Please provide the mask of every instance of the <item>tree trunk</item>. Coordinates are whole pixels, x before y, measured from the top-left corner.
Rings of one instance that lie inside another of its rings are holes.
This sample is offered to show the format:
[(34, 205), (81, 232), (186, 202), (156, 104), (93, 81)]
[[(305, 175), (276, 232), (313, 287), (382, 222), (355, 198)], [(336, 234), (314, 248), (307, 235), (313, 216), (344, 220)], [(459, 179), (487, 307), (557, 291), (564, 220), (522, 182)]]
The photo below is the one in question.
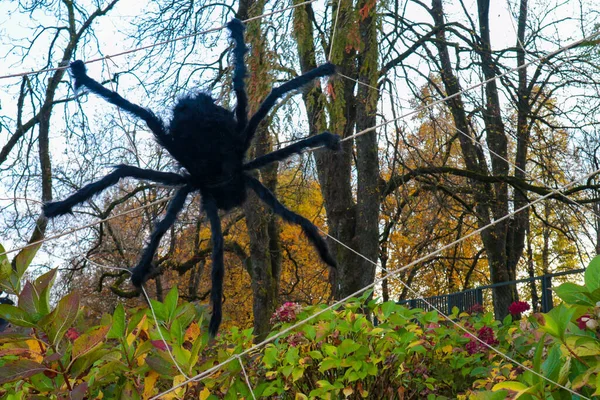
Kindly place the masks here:
[[(375, 131), (350, 141), (344, 141), (340, 152), (314, 151), (318, 175), (328, 220), (329, 234), (375, 263), (378, 255), (379, 234), (378, 229), (380, 193), (377, 136)], [(303, 98), (308, 114), (310, 135), (318, 134), (327, 128), (344, 137), (375, 125), (375, 113), (378, 100), (378, 92), (361, 85), (357, 88), (354, 83), (340, 78), (329, 81), (334, 99), (327, 107), (319, 87), (304, 93)], [(336, 1), (331, 15), (336, 16), (340, 7), (334, 43), (328, 45), (333, 48), (331, 61), (337, 66), (339, 72), (373, 86), (377, 85), (378, 73), (377, 66), (378, 54), (375, 9), (353, 21), (356, 16), (350, 1)], [(358, 291), (374, 281), (375, 265), (343, 246), (329, 240), (330, 247), (334, 253), (338, 264), (337, 270), (330, 272), (333, 298), (340, 299)], [(313, 26), (312, 21), (314, 16), (311, 4), (294, 9), (294, 32), (298, 45), (302, 73), (316, 67)], [(360, 52), (347, 46), (348, 36), (345, 30), (358, 26), (361, 48)], [(356, 202), (353, 197), (352, 176), (353, 148), (356, 153), (356, 175), (357, 183)], [(363, 9), (365, 1), (360, 1), (357, 7)], [(330, 119), (328, 126), (325, 117), (327, 111)]]
[[(436, 45), (439, 55), (441, 67), (440, 71), (447, 95), (455, 95), (447, 103), (450, 108), (456, 128), (463, 133), (458, 135), (466, 167), (481, 174), (490, 175), (481, 149), (474, 144), (475, 140), (463, 106), (462, 98), (459, 94), (461, 89), (452, 67), (444, 26), (444, 12), (441, 0), (432, 0), (432, 14), (436, 27), (440, 28), (436, 34)], [(483, 118), (486, 128), (488, 148), (497, 155), (491, 157), (493, 175), (508, 175), (508, 164), (506, 160), (508, 155), (507, 141), (501, 116), (498, 92), (495, 79), (485, 85), (486, 102), (483, 108)], [(515, 233), (516, 225), (503, 220), (490, 227), (480, 234), (487, 254), (492, 283), (499, 283), (509, 281), (512, 274), (507, 251), (508, 239), (524, 241), (524, 235)], [(491, 184), (485, 184), (475, 181), (470, 181), (475, 189), (476, 211), (479, 226), (484, 227), (508, 214), (509, 197), (507, 184), (503, 182)], [(495, 74), (494, 61), (492, 57), (489, 33), (489, 0), (478, 0), (479, 27), (481, 39), (481, 45), (477, 50), (481, 58), (481, 69), (486, 80), (493, 78)], [(508, 313), (508, 308), (512, 302), (516, 300), (516, 291), (513, 286), (502, 286), (493, 289), (493, 302), (496, 319), (503, 319)], [(515, 249), (511, 257), (515, 266), (522, 253), (523, 247)], [(509, 229), (513, 230), (509, 236)]]
[[(248, 191), (248, 199), (243, 206), (250, 243), (251, 270), (250, 270), (253, 299), (254, 333), (257, 341), (263, 340), (269, 332), (270, 318), (277, 307), (281, 272), (281, 256), (278, 220), (262, 203), (252, 191)], [(251, 22), (247, 26), (247, 37), (252, 40), (251, 45), (251, 54), (248, 58), (250, 82), (248, 84), (254, 91), (249, 99), (249, 114), (255, 112), (261, 100), (268, 95), (272, 83), (267, 77), (268, 62), (264, 59), (267, 49), (264, 36), (261, 32), (260, 20)], [(249, 153), (251, 158), (259, 157), (272, 151), (272, 142), (267, 128), (267, 124), (263, 122), (256, 132), (253, 144)], [(264, 2), (256, 2), (252, 0), (240, 1), (237, 17), (241, 19), (247, 19), (252, 16), (262, 14), (264, 7)], [(278, 162), (260, 170), (261, 182), (272, 191), (276, 191)]]

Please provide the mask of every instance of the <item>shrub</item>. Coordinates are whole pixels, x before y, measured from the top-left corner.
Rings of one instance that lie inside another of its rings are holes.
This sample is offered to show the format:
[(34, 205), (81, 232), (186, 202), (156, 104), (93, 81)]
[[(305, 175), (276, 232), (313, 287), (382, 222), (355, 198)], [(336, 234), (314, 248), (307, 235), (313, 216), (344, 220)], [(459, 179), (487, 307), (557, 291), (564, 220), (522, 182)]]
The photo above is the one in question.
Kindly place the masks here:
[[(274, 314), (272, 335), (290, 329), (263, 347), (231, 361), (213, 374), (175, 390), (165, 398), (235, 399), (251, 397), (241, 362), (257, 398), (298, 399), (370, 398), (485, 399), (521, 398), (526, 399), (573, 398), (568, 391), (519, 366), (517, 362), (553, 381), (589, 397), (597, 396), (600, 349), (598, 322), (600, 318), (600, 259), (594, 259), (585, 274), (585, 285), (563, 284), (555, 290), (565, 302), (546, 314), (534, 314), (523, 320), (513, 321), (511, 315), (501, 322), (494, 320), (492, 313), (452, 311), (449, 321), (436, 313), (402, 307), (392, 302), (365, 304), (367, 297), (352, 300), (335, 310), (324, 310), (324, 305), (303, 308), (294, 303), (286, 303)], [(74, 399), (93, 398), (150, 398), (252, 347), (252, 330), (230, 329), (210, 343), (203, 309), (179, 300), (176, 287), (170, 291), (163, 302), (151, 301), (158, 325), (149, 309), (126, 310), (119, 305), (112, 315), (104, 315), (100, 325), (87, 327), (76, 294), (67, 295), (52, 308), (48, 297), (56, 272), (52, 270), (33, 282), (26, 282), (20, 291), (17, 305), (0, 305), (0, 316), (18, 327), (14, 332), (0, 334), (0, 397), (11, 399), (33, 398), (56, 399), (67, 396)], [(21, 288), (15, 277), (5, 277), (13, 288)], [(309, 317), (313, 319), (291, 330), (293, 324)], [(494, 347), (496, 351), (482, 344), (480, 340)], [(507, 354), (514, 362), (497, 353)], [(370, 316), (379, 322), (374, 326)], [(525, 308), (517, 303), (520, 313)]]

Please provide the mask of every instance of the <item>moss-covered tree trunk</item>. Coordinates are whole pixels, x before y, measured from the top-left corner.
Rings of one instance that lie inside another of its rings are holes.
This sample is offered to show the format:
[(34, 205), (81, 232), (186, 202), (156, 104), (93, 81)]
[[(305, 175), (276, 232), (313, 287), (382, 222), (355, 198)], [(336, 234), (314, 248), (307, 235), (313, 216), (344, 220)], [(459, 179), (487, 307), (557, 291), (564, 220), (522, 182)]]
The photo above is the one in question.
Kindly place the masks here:
[[(343, 143), (341, 152), (315, 151), (314, 155), (328, 220), (329, 234), (371, 260), (376, 261), (378, 250), (378, 226), (380, 195), (380, 183), (377, 149), (377, 132), (374, 131)], [(333, 26), (340, 6), (335, 37), (330, 33), (328, 48), (323, 50), (329, 54), (331, 47), (331, 61), (336, 64), (340, 73), (376, 87), (378, 78), (378, 46), (376, 38), (376, 1), (362, 0), (355, 5), (347, 0), (333, 2), (331, 26)], [(303, 99), (308, 113), (310, 136), (328, 129), (346, 138), (357, 132), (374, 126), (378, 92), (340, 77), (329, 80), (329, 99), (325, 98), (322, 88), (318, 87), (304, 93)], [(330, 240), (330, 244), (338, 263), (338, 269), (331, 272), (333, 298), (341, 299), (373, 283), (376, 266), (345, 247)], [(294, 9), (294, 32), (298, 47), (300, 64), (303, 73), (317, 66), (314, 30), (315, 19), (312, 4)], [(354, 160), (356, 171), (356, 192), (353, 193), (352, 171)]]
[[(281, 257), (279, 231), (279, 227), (277, 219), (264, 205), (252, 191), (248, 191), (248, 200), (243, 206), (250, 243), (250, 256), (252, 261), (250, 270), (253, 299), (254, 330), (257, 340), (262, 340), (269, 331), (269, 320), (278, 303), (279, 287), (281, 272)], [(247, 24), (246, 40), (250, 41), (251, 51), (246, 61), (248, 65), (249, 73), (247, 84), (249, 96), (249, 113), (253, 114), (271, 89), (272, 81), (269, 77), (271, 63), (268, 56), (269, 52), (265, 37), (262, 33), (260, 19)], [(263, 122), (257, 130), (249, 155), (250, 160), (273, 151), (271, 136), (267, 128), (268, 124)], [(239, 2), (238, 18), (245, 19), (262, 14), (264, 10), (264, 1), (243, 0)], [(272, 191), (276, 190), (278, 164), (275, 163), (259, 171), (259, 180)]]

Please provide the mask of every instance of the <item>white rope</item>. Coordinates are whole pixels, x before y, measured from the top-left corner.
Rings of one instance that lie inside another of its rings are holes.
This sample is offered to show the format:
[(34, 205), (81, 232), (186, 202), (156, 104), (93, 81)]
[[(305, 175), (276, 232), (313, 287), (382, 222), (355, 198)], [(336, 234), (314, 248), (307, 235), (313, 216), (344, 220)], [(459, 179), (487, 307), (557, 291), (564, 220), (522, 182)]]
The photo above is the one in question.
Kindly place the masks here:
[(11, 197), (9, 198), (0, 198), (0, 201), (13, 201), (11, 202), (20, 201), (33, 202), (39, 204), (43, 204), (43, 202), (35, 199), (33, 199), (22, 197)]
[(338, 0), (337, 4), (336, 17), (334, 22), (332, 35), (330, 43), (330, 49), (328, 57), (328, 61), (331, 61), (335, 40), (336, 32), (341, 6), (341, 1), (343, 0)]
[[(164, 337), (160, 328), (160, 323), (156, 316), (154, 308), (152, 305), (151, 300), (143, 285), (141, 288), (150, 310), (159, 334), (167, 352), (178, 370), (186, 379), (189, 379), (189, 375), (185, 374), (175, 359), (170, 349), (169, 345)], [(104, 269), (120, 270), (132, 274), (131, 270), (125, 268), (109, 266), (98, 263), (84, 256), (83, 258), (90, 263), (95, 266)]]
[(246, 383), (249, 389), (253, 399), (256, 400), (256, 396), (255, 396), (253, 388), (251, 384), (245, 368), (240, 356), (235, 357), (237, 358), (239, 362), (242, 369), (242, 371), (246, 381)]
[[(549, 193), (506, 215), (475, 231), (456, 240), (451, 243), (440, 248), (392, 272), (389, 272), (368, 285), (308, 317), (286, 328), (246, 350), (233, 356), (228, 359), (181, 383), (153, 398), (156, 399), (163, 395), (171, 392), (191, 382), (200, 380), (216, 371), (236, 358), (248, 354), (257, 349), (277, 339), (323, 314), (343, 304), (352, 298), (356, 297), (379, 284), (384, 280), (391, 277), (396, 277), (405, 270), (434, 256), (435, 256), (457, 244), (461, 243), (470, 237), (483, 231), (527, 208), (561, 191), (565, 190), (579, 182), (599, 173), (600, 173), (600, 168), (590, 173), (559, 188), (553, 190)], [(539, 376), (546, 380), (549, 379), (540, 374)], [(485, 347), (492, 347), (488, 345)]]
[(47, 237), (41, 240), (19, 247), (0, 253), (0, 256), (8, 254), (15, 252), (34, 246), (41, 244), (47, 241), (53, 240), (70, 234), (111, 220), (119, 217), (124, 216), (149, 207), (168, 201), (174, 197), (172, 196), (162, 199), (152, 202), (132, 209), (97, 221), (68, 230), (62, 233)]
[[(89, 64), (99, 62), (104, 60), (129, 54), (179, 41), (189, 38), (225, 29), (228, 26), (224, 25), (199, 32), (198, 32), (148, 45), (132, 49), (106, 56), (85, 61), (84, 64)], [(50, 68), (33, 71), (15, 73), (3, 76), (0, 76), (0, 80), (5, 79), (43, 73), (48, 72), (62, 70), (69, 68), (68, 66), (62, 66), (60, 67)], [(252, 21), (287, 11), (316, 1), (318, 0), (309, 0), (304, 2), (277, 10), (241, 21), (245, 23)]]
[[(363, 130), (342, 139), (342, 142), (358, 137), (394, 122), (404, 119), (409, 116), (416, 114), (436, 106), (460, 95), (464, 93), (483, 86), (493, 81), (501, 78), (507, 75), (536, 63), (552, 57), (566, 50), (568, 50), (581, 44), (592, 40), (600, 34), (600, 30), (586, 37), (573, 42), (545, 55), (546, 56), (539, 57), (520, 66), (512, 68), (502, 73), (481, 82), (468, 87), (456, 93), (435, 101), (432, 103), (415, 109), (396, 118), (374, 126)], [(315, 148), (310, 151), (316, 150), (318, 148)]]
[(150, 309), (156, 325), (156, 327), (163, 343), (167, 352), (178, 370), (186, 379), (189, 379), (188, 375), (183, 372), (183, 371), (175, 359), (169, 347), (169, 345), (165, 339), (160, 328), (162, 328), (156, 316), (155, 311), (151, 303), (151, 300), (148, 295), (143, 285), (142, 284), (141, 288), (144, 295), (146, 299)]

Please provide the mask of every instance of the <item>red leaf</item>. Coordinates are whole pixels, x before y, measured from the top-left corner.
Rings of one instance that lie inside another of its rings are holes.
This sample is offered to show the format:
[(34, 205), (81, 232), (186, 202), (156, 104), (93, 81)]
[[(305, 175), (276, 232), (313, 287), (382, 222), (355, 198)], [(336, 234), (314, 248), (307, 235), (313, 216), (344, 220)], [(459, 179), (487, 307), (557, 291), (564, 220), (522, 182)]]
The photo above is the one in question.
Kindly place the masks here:
[(44, 371), (46, 368), (40, 364), (30, 360), (23, 359), (7, 363), (0, 367), (0, 384), (2, 384), (16, 380), (22, 379), (36, 374)]

